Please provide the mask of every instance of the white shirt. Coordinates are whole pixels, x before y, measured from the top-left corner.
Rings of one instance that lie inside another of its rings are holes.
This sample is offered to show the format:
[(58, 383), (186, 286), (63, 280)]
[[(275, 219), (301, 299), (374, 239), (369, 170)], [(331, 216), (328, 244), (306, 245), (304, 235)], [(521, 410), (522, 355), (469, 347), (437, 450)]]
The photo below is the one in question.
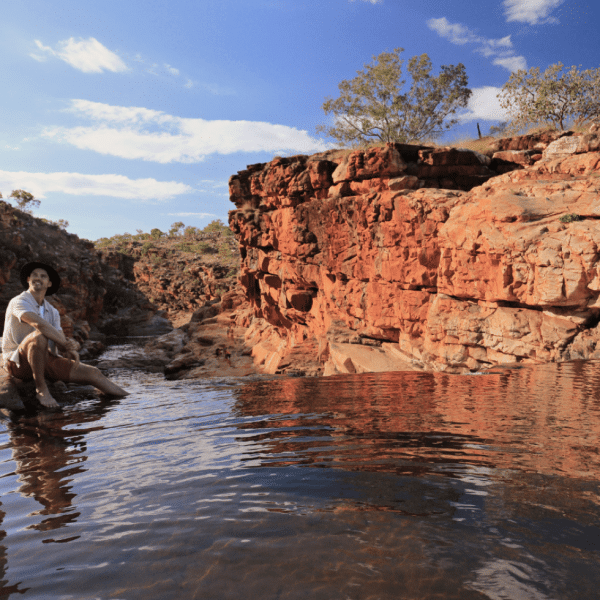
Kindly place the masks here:
[[(9, 302), (6, 312), (4, 330), (2, 338), (2, 355), (4, 362), (10, 360), (20, 367), (18, 350), (19, 344), (35, 329), (21, 320), (23, 314), (28, 313), (38, 314), (45, 320), (58, 330), (62, 331), (59, 312), (45, 298), (41, 307), (29, 291), (24, 291)], [(51, 352), (56, 353), (54, 342), (48, 341)]]

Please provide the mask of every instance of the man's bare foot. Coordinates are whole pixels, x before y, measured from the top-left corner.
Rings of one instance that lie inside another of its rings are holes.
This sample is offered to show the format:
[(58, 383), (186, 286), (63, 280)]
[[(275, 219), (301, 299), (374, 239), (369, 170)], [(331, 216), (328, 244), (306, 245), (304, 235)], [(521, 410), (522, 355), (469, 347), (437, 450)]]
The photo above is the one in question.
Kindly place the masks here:
[(129, 393), (113, 382), (104, 376), (100, 375), (99, 380), (93, 383), (103, 394), (111, 396), (120, 397), (124, 397), (130, 394)]
[(56, 408), (60, 406), (52, 396), (48, 390), (47, 390), (43, 392), (36, 392), (36, 399), (44, 406), (50, 408)]
[(109, 396), (120, 397), (124, 397), (129, 395), (129, 393), (117, 385), (112, 382), (109, 383), (112, 385), (105, 384), (100, 388), (99, 388), (102, 393)]

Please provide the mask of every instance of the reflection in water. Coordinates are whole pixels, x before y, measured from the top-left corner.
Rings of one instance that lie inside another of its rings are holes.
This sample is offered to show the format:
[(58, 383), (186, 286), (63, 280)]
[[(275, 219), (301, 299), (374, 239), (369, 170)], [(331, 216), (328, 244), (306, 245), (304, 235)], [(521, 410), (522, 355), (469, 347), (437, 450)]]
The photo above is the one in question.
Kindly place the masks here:
[(33, 497), (43, 508), (34, 513), (48, 517), (28, 527), (45, 531), (57, 529), (75, 521), (80, 513), (71, 505), (75, 495), (70, 484), (76, 474), (83, 472), (86, 459), (87, 443), (85, 437), (93, 429), (88, 427), (77, 427), (75, 434), (70, 431), (71, 427), (100, 420), (113, 402), (97, 402), (85, 411), (72, 409), (58, 413), (42, 412), (7, 423), (13, 460), (16, 464), (15, 472), (21, 484), (17, 491), (25, 497)]
[[(24, 497), (32, 497), (43, 507), (31, 512), (28, 516), (43, 516), (41, 521), (32, 523), (25, 528), (47, 531), (64, 527), (76, 521), (80, 514), (71, 503), (77, 494), (72, 493), (70, 483), (75, 475), (84, 471), (86, 445), (85, 434), (91, 432), (92, 428), (79, 428), (73, 436), (69, 431), (68, 427), (100, 420), (115, 401), (90, 402), (83, 411), (69, 406), (61, 412), (48, 412), (20, 413), (14, 420), (8, 419), (3, 420), (10, 441), (2, 445), (3, 450), (10, 449), (11, 459), (17, 465), (12, 473), (5, 473), (4, 477), (17, 475), (19, 487), (15, 490)], [(0, 598), (15, 592), (23, 593), (28, 590), (19, 589), (19, 585), (10, 585), (4, 579), (0, 583)], [(6, 547), (0, 546), (2, 573), (6, 574)], [(4, 522), (5, 513), (0, 510), (0, 523)], [(1, 529), (0, 539), (4, 539), (7, 533)], [(53, 538), (45, 538), (43, 543), (54, 542)], [(59, 541), (71, 541), (76, 536)]]
[(215, 598), (486, 599), (589, 599), (598, 597), (600, 545), (599, 509), (600, 375), (592, 362), (509, 370), (478, 376), (408, 373), (356, 375), (319, 379), (261, 379), (249, 382), (164, 382), (158, 375), (115, 372), (112, 376), (132, 394), (117, 403), (83, 400), (59, 413), (40, 412), (7, 419), (0, 428), (3, 531), (0, 535), (1, 598), (20, 592), (27, 598), (90, 600), (94, 598)]
[(71, 407), (61, 412), (40, 412), (8, 424), (13, 459), (16, 463), (15, 471), (21, 484), (17, 491), (25, 497), (33, 497), (43, 508), (35, 513), (43, 516), (56, 515), (28, 526), (43, 531), (57, 529), (75, 521), (80, 514), (71, 504), (76, 495), (72, 490), (71, 483), (76, 474), (84, 472), (87, 448), (86, 435), (98, 428), (86, 426), (101, 419), (111, 407), (117, 404), (117, 400), (90, 401), (84, 410)]
[(317, 380), (291, 379), (278, 382), (262, 382), (245, 386), (237, 393), (236, 412), (243, 416), (269, 415), (270, 418), (239, 426), (260, 431), (252, 439), (273, 456), (271, 464), (303, 464), (422, 475), (428, 473), (452, 475), (454, 468), (463, 469), (464, 465), (557, 474), (563, 473), (599, 479), (600, 463), (596, 445), (600, 435), (600, 390), (594, 364), (579, 362), (559, 365), (543, 365), (535, 369), (507, 370), (486, 375), (454, 377), (441, 374), (404, 373), (399, 376), (370, 374)]

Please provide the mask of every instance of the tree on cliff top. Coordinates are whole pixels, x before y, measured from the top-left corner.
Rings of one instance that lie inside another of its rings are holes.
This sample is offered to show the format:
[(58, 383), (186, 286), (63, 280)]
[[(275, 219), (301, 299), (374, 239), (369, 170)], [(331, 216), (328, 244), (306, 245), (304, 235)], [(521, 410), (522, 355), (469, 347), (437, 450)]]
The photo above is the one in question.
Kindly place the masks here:
[(20, 189), (16, 190), (13, 190), (11, 194), (10, 193), (10, 198), (14, 198), (19, 209), (30, 214), (31, 214), (31, 209), (39, 207), (41, 202), (37, 199), (30, 193)]
[(316, 129), (337, 140), (344, 145), (365, 145), (371, 142), (413, 142), (437, 137), (458, 123), (458, 119), (452, 117), (458, 109), (465, 107), (472, 92), (467, 86), (468, 80), (463, 64), (442, 66), (439, 76), (433, 76), (431, 62), (427, 54), (410, 58), (405, 66), (413, 81), (406, 90), (406, 80), (401, 79), (404, 60), (400, 58), (403, 48), (397, 48), (390, 52), (384, 52), (380, 54), (351, 80), (343, 80), (338, 86), (341, 95), (338, 99), (327, 98), (322, 107), (326, 114), (335, 116), (334, 126), (321, 125)]
[(577, 124), (600, 118), (600, 97), (598, 93), (600, 86), (600, 68), (580, 71), (575, 65), (565, 72), (561, 62), (549, 66), (542, 74), (538, 67), (512, 73), (509, 79), (504, 85), (498, 96), (501, 106), (508, 111), (510, 118), (509, 128), (514, 132), (522, 130), (528, 126), (542, 123), (563, 129), (568, 122), (573, 121)]

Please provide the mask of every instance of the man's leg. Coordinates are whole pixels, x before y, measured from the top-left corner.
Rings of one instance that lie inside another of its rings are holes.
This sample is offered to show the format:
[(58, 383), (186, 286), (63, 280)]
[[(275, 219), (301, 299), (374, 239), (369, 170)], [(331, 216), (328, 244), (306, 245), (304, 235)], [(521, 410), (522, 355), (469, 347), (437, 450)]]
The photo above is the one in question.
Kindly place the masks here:
[(103, 393), (114, 396), (126, 396), (128, 393), (103, 375), (97, 368), (87, 365), (81, 363), (77, 363), (72, 367), (68, 381), (75, 383), (82, 383), (95, 386)]
[(25, 355), (31, 368), (36, 388), (36, 399), (44, 406), (54, 408), (59, 406), (55, 399), (51, 395), (45, 379), (45, 370), (48, 357), (48, 339), (41, 333), (34, 331), (25, 338), (19, 348), (20, 352)]

